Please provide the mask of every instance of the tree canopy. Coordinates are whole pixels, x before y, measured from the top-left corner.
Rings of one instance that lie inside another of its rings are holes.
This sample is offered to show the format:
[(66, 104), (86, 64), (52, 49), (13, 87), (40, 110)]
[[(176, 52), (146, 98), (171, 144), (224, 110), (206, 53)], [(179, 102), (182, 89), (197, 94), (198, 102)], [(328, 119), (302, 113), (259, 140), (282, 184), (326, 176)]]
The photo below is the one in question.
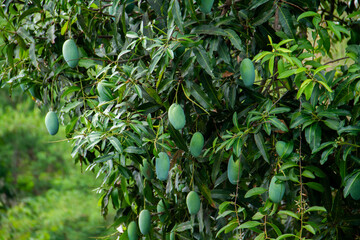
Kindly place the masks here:
[[(112, 206), (116, 211), (113, 227), (121, 225), (124, 232), (115, 234), (118, 239), (133, 237), (128, 230), (134, 228), (138, 236), (144, 236), (148, 239), (297, 239), (354, 239), (360, 235), (359, 226), (360, 172), (359, 138), (360, 46), (359, 1), (325, 0), (199, 0), (154, 0), (54, 1), (48, 0), (18, 1), (4, 0), (0, 5), (0, 86), (20, 87), (42, 108), (55, 112), (61, 124), (66, 125), (66, 137), (73, 142), (72, 158), (104, 180), (97, 190), (104, 217)], [(129, 228), (132, 220), (139, 226)], [(149, 221), (151, 226), (142, 226)]]

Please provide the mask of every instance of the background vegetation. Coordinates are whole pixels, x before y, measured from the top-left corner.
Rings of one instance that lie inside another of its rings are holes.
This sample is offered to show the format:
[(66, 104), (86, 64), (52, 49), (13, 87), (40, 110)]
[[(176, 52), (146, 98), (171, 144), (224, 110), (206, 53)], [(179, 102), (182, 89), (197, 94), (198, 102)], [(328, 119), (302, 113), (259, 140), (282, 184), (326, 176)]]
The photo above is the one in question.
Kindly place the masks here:
[(81, 173), (80, 165), (75, 167), (70, 157), (71, 144), (65, 141), (53, 142), (64, 139), (63, 130), (56, 138), (49, 136), (44, 124), (44, 113), (40, 111), (30, 97), (17, 91), (13, 93), (11, 99), (4, 89), (0, 94), (0, 145), (0, 157), (0, 236), (0, 240), (57, 239), (84, 239), (100, 237), (108, 234), (107, 227), (110, 223), (103, 220), (100, 214), (100, 208), (96, 205), (97, 199), (96, 193), (92, 190), (97, 186), (92, 173)]
[[(71, 157), (78, 163), (95, 172), (102, 181), (97, 184), (100, 195), (101, 214), (106, 216), (111, 207), (117, 209), (113, 225), (123, 227), (125, 234), (116, 233), (112, 238), (127, 239), (127, 225), (137, 220), (141, 210), (146, 209), (151, 212), (151, 229), (149, 235), (140, 237), (165, 239), (172, 231), (177, 239), (359, 239), (360, 158), (359, 147), (360, 37), (358, 1), (326, 0), (217, 0), (213, 1), (175, 0), (53, 1), (49, 0), (19, 1), (6, 0), (0, 6), (0, 78), (2, 85), (31, 94), (42, 111), (55, 110), (65, 128), (65, 135), (72, 143)], [(144, 178), (141, 168), (144, 159), (148, 160), (153, 171), (160, 152), (165, 152), (170, 158), (170, 171), (166, 181)], [(70, 68), (63, 59), (62, 46), (67, 39), (74, 39), (80, 53), (80, 61), (76, 67)], [(185, 112), (186, 126), (177, 130), (169, 123), (168, 110), (173, 103), (178, 103)], [(244, 77), (240, 73), (240, 65), (244, 58), (251, 58), (257, 75), (254, 84), (244, 84)], [(202, 133), (205, 139), (204, 152), (198, 157), (193, 157), (188, 148), (192, 135), (197, 131)], [(201, 210), (195, 215), (187, 214), (186, 195), (193, 190), (200, 194)], [(240, 160), (239, 180), (235, 186), (226, 178), (229, 159)], [(275, 175), (285, 190), (278, 202), (269, 199), (269, 184)], [(169, 204), (163, 212), (157, 213), (157, 203), (162, 200)], [(338, 46), (346, 46), (342, 56), (338, 59), (335, 51)], [(31, 189), (31, 181), (25, 180), (25, 188)]]

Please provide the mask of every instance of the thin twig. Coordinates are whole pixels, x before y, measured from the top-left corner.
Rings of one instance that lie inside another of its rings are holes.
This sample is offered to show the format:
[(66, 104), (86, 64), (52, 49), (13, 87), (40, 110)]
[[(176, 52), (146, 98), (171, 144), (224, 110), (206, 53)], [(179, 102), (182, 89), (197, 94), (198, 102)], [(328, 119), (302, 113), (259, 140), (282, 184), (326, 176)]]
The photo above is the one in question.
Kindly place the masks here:
[(349, 58), (348, 55), (347, 57), (343, 57), (338, 59), (332, 60), (328, 62), (324, 63), (324, 65), (325, 65), (339, 61), (344, 60)]

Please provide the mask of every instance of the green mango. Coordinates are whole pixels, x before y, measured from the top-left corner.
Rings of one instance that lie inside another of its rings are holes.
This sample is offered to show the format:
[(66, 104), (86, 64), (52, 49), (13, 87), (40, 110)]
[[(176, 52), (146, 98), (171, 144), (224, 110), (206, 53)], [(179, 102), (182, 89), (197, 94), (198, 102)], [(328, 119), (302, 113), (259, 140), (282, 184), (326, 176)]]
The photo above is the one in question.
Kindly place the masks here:
[(175, 240), (175, 232), (173, 231), (171, 231), (170, 236), (170, 240)]
[(129, 240), (137, 240), (138, 238), (137, 225), (135, 221), (132, 221), (128, 226), (127, 232)]
[(351, 187), (350, 192), (351, 197), (355, 200), (359, 200), (360, 198), (360, 179), (358, 176), (358, 179), (357, 177)]
[(45, 119), (45, 124), (48, 131), (51, 135), (56, 135), (58, 131), (59, 127), (59, 123), (58, 118), (55, 112), (51, 111), (49, 111), (46, 116)]
[(149, 180), (153, 179), (154, 175), (154, 173), (151, 166), (147, 160), (145, 159), (143, 159), (143, 165), (140, 165), (140, 171), (144, 177), (148, 180)]
[(156, 158), (156, 174), (158, 179), (162, 181), (163, 181), (167, 180), (170, 167), (170, 161), (168, 155), (164, 152), (160, 152), (158, 156), (158, 158)]
[(240, 73), (243, 80), (244, 84), (246, 87), (250, 87), (254, 84), (255, 78), (255, 71), (254, 66), (252, 62), (249, 58), (244, 58), (240, 65)]
[(241, 177), (242, 173), (242, 170), (239, 158), (237, 161), (235, 161), (233, 160), (233, 156), (231, 156), (228, 162), (227, 174), (228, 176), (229, 181), (234, 185), (237, 185), (237, 183)]
[(195, 157), (198, 157), (200, 155), (204, 145), (204, 139), (203, 135), (199, 132), (197, 132), (192, 136), (190, 144), (190, 150), (191, 154)]
[(102, 81), (98, 83), (97, 88), (98, 93), (100, 102), (105, 101), (110, 101), (114, 99), (112, 95), (112, 94), (111, 90), (107, 87), (105, 82), (103, 81)]
[(178, 130), (183, 128), (185, 125), (186, 121), (184, 112), (180, 105), (176, 103), (173, 103), (170, 107), (168, 111), (168, 117), (170, 122), (174, 128)]
[(159, 214), (159, 218), (162, 223), (164, 222), (167, 216), (166, 212), (166, 209), (170, 208), (169, 207), (169, 205), (162, 199), (158, 202), (157, 207), (157, 211)]
[(214, 1), (215, 0), (201, 0), (200, 6), (200, 10), (204, 13), (206, 14), (211, 12), (211, 9), (213, 5)]
[(198, 195), (195, 191), (192, 191), (188, 193), (186, 200), (187, 207), (190, 214), (193, 215), (197, 214), (199, 212), (200, 208), (200, 199)]
[(139, 224), (140, 232), (144, 235), (148, 234), (150, 230), (151, 220), (151, 216), (149, 211), (147, 210), (142, 210), (140, 213), (138, 221), (139, 221)]
[(283, 182), (277, 183), (277, 177), (275, 176), (273, 176), (270, 183), (269, 188), (269, 197), (272, 202), (276, 203), (280, 203), (284, 195), (285, 191), (285, 185)]
[(62, 50), (63, 56), (68, 65), (72, 68), (76, 67), (79, 61), (79, 52), (77, 47), (76, 44), (73, 39), (69, 39), (64, 42)]

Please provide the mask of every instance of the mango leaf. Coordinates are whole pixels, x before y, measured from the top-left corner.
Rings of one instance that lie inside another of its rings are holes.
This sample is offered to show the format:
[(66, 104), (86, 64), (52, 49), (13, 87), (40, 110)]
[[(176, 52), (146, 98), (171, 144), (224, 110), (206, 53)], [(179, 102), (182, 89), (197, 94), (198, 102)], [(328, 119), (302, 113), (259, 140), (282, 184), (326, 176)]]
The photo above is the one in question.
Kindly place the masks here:
[(256, 221), (248, 221), (244, 223), (239, 226), (238, 228), (242, 229), (247, 228), (253, 228), (257, 226), (261, 225), (261, 223)]
[(213, 73), (211, 65), (210, 60), (208, 57), (208, 56), (203, 47), (196, 47), (198, 48), (193, 48), (193, 51), (196, 57), (197, 62), (198, 62), (203, 69), (212, 77), (214, 78), (215, 77)]
[(110, 137), (108, 137), (108, 139), (113, 146), (116, 150), (118, 152), (121, 154), (123, 151), (123, 150), (122, 146), (120, 142), (116, 137), (112, 136)]
[(181, 14), (180, 5), (179, 7), (179, 2), (177, 0), (173, 0), (172, 3), (172, 14), (174, 18), (175, 22), (179, 28), (181, 32), (184, 32), (183, 26), (183, 22)]
[(260, 195), (267, 191), (267, 189), (259, 187), (256, 187), (251, 189), (245, 194), (245, 196), (243, 197), (248, 198), (249, 198), (256, 195)]
[(278, 7), (279, 20), (282, 27), (285, 33), (288, 37), (292, 39), (296, 39), (297, 37), (295, 34), (294, 30), (295, 28), (293, 24), (292, 16), (289, 11), (286, 7)]
[(321, 142), (321, 134), (322, 130), (319, 124), (320, 123), (316, 123), (311, 125), (305, 129), (305, 137), (307, 142), (312, 150), (316, 149), (320, 146)]
[(324, 188), (320, 183), (314, 182), (308, 182), (304, 184), (311, 188), (315, 190), (320, 192), (324, 192)]
[(288, 156), (292, 153), (293, 149), (293, 141), (292, 141), (286, 143), (283, 141), (278, 141), (275, 146), (276, 150), (277, 153), (280, 158), (283, 158)]
[(317, 13), (312, 11), (308, 11), (303, 13), (297, 18), (297, 21), (301, 20), (302, 18), (311, 17), (316, 17), (314, 16), (319, 17), (321, 16)]
[(218, 231), (215, 237), (216, 239), (222, 232), (226, 231), (229, 232), (229, 229), (233, 230), (234, 229), (238, 226), (237, 218), (236, 220), (236, 218), (232, 220)]
[(270, 123), (278, 129), (285, 132), (288, 132), (288, 129), (286, 125), (278, 119), (273, 117), (269, 118)]
[(355, 182), (359, 179), (360, 175), (360, 171), (358, 170), (356, 171), (350, 175), (352, 177), (346, 177), (349, 179), (347, 179), (343, 194), (344, 194), (344, 198), (346, 198), (349, 194), (350, 193), (352, 188), (355, 184)]
[(269, 163), (270, 161), (269, 162), (269, 157), (264, 141), (263, 137), (261, 133), (256, 133), (258, 134), (254, 134), (254, 136), (255, 142), (259, 150), (265, 161)]
[(322, 153), (320, 163), (322, 166), (328, 159), (329, 155), (331, 155), (333, 153), (334, 147), (330, 147), (332, 148), (327, 149)]
[(230, 40), (231, 42), (234, 46), (236, 48), (241, 51), (243, 51), (244, 48), (243, 48), (241, 40), (237, 33), (234, 30), (230, 29), (224, 29), (223, 31), (225, 32), (227, 36)]
[(179, 148), (187, 152), (188, 150), (186, 143), (184, 139), (181, 135), (178, 130), (176, 130), (169, 122), (168, 127), (168, 128), (170, 132), (171, 137), (174, 141), (178, 148)]
[(303, 227), (313, 234), (316, 234), (316, 232), (314, 228), (310, 225), (306, 225)]
[(186, 81), (187, 87), (190, 91), (191, 95), (196, 99), (198, 103), (206, 109), (213, 109), (213, 107), (209, 98), (206, 94), (201, 88), (200, 86), (195, 83), (190, 81)]
[(281, 210), (277, 213), (280, 215), (287, 215), (294, 218), (299, 220), (301, 218), (298, 216), (299, 215), (295, 213), (287, 210)]
[(284, 234), (275, 239), (278, 240), (285, 239), (290, 237), (294, 238), (294, 236), (296, 240), (297, 236), (293, 234)]
[(305, 213), (315, 211), (327, 212), (326, 208), (325, 208), (321, 206), (311, 206), (313, 207), (309, 207), (309, 208), (305, 210)]

